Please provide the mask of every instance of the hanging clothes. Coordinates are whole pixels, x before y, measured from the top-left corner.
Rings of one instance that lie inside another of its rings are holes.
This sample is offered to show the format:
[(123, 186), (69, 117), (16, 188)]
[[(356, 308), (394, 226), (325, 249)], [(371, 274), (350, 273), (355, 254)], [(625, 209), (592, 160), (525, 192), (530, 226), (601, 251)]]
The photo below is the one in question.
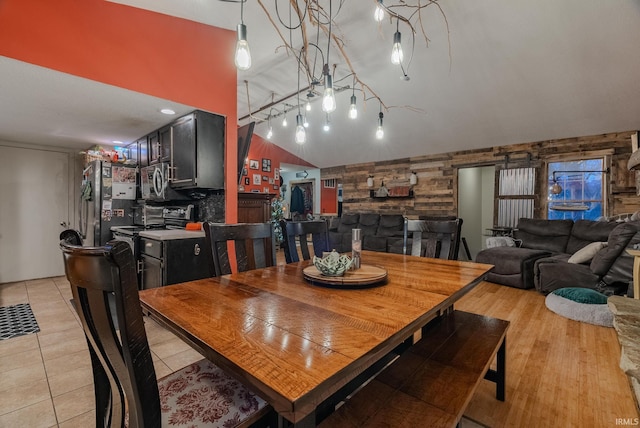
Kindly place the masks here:
[(304, 214), (305, 208), (305, 196), (303, 191), (299, 186), (295, 186), (292, 190), (291, 196), (291, 200), (290, 211), (292, 214), (296, 211), (299, 214)]

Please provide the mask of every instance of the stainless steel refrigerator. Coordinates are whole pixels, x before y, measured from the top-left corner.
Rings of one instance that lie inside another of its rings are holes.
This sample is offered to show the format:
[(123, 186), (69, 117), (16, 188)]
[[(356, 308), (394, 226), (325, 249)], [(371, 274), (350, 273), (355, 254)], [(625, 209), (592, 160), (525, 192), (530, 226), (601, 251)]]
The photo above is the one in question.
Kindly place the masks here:
[(102, 161), (93, 161), (84, 169), (81, 194), (80, 209), (80, 230), (84, 240), (84, 245), (91, 246), (100, 246), (112, 239), (111, 227), (133, 225), (133, 208), (136, 203), (136, 177), (137, 167)]

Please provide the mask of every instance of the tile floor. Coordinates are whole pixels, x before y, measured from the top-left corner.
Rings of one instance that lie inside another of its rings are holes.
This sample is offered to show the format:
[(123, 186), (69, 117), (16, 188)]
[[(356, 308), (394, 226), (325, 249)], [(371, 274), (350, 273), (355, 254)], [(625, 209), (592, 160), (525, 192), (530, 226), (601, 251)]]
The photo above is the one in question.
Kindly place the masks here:
[[(30, 303), (41, 332), (0, 341), (0, 427), (14, 427), (45, 428), (50, 427), (69, 428), (73, 427), (84, 428), (93, 426), (95, 420), (93, 382), (87, 345), (76, 314), (70, 303), (71, 291), (65, 277), (0, 284), (0, 306), (8, 306), (23, 303)], [(154, 361), (157, 376), (162, 377), (203, 357), (171, 333), (165, 330), (149, 318), (145, 318), (148, 338)]]

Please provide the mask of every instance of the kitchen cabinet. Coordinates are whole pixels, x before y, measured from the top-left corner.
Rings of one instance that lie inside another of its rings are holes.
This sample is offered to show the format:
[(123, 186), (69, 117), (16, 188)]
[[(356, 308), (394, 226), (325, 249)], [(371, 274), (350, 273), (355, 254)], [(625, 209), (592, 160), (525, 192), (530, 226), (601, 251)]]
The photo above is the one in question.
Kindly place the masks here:
[(224, 189), (224, 158), (225, 136), (225, 117), (202, 111), (196, 111), (175, 121), (171, 125), (171, 186), (175, 188), (195, 188)]
[(169, 125), (153, 132), (147, 136), (149, 151), (149, 163), (153, 164), (161, 162), (169, 162), (171, 155), (171, 126)]
[[(142, 268), (140, 281), (143, 289), (152, 288), (209, 277), (210, 273), (205, 238), (201, 236), (192, 238), (170, 239), (164, 239), (167, 234), (171, 235), (171, 231), (161, 230), (152, 232), (141, 232), (140, 245)], [(145, 234), (150, 235), (157, 234), (159, 239), (141, 236)]]

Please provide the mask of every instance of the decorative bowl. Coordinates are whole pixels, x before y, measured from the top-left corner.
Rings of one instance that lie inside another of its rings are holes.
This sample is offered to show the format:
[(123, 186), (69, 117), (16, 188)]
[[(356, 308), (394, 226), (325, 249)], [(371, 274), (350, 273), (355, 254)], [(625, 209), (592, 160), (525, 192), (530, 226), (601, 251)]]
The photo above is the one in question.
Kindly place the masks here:
[(322, 275), (329, 276), (340, 276), (344, 275), (345, 271), (348, 270), (352, 263), (352, 259), (345, 255), (341, 255), (334, 250), (326, 256), (322, 258), (315, 256), (313, 258), (313, 265), (319, 270)]

